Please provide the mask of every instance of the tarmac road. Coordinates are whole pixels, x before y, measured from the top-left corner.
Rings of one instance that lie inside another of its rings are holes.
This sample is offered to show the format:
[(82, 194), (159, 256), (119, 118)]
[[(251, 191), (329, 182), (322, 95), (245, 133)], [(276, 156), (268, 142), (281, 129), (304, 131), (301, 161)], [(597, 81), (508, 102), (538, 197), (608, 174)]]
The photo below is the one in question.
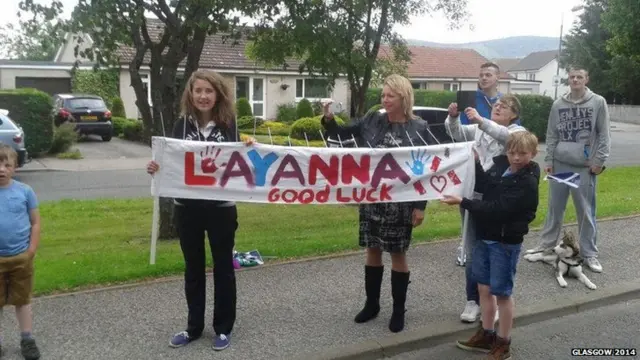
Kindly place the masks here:
[[(623, 356), (629, 359), (640, 357), (640, 300), (635, 300), (558, 318), (520, 328), (515, 328), (512, 334), (512, 344), (511, 351), (513, 359), (542, 359), (565, 360), (580, 358), (571, 354), (573, 348), (608, 348), (629, 349), (631, 356)], [(454, 344), (445, 344), (432, 348), (400, 355), (389, 358), (400, 360), (418, 360), (441, 359), (454, 360), (481, 359), (482, 355), (473, 354), (456, 348)], [(603, 356), (593, 357), (587, 356), (586, 358), (608, 359), (615, 358), (622, 358), (622, 356)]]

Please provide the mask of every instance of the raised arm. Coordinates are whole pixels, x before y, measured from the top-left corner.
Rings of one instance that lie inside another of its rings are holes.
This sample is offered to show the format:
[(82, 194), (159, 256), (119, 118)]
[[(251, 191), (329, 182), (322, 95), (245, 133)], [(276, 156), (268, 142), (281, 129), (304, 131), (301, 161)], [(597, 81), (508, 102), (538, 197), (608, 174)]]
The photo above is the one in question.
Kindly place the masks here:
[(475, 136), (475, 132), (477, 128), (477, 125), (462, 125), (460, 122), (460, 114), (457, 108), (457, 104), (453, 103), (449, 105), (448, 110), (449, 114), (444, 123), (446, 132), (450, 136), (456, 141), (470, 141), (474, 140)]
[(511, 129), (507, 127), (485, 118), (481, 118), (481, 119), (478, 125), (478, 128), (483, 131), (503, 145), (507, 142), (510, 133), (518, 131), (522, 131), (527, 130), (523, 127), (518, 125)]

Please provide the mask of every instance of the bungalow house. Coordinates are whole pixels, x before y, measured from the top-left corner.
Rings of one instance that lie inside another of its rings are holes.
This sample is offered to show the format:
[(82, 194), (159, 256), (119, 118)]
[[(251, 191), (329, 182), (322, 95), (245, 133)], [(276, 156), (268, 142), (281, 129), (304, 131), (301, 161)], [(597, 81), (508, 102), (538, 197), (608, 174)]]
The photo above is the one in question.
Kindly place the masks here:
[[(248, 59), (244, 52), (246, 43), (243, 39), (233, 46), (231, 40), (224, 41), (223, 36), (219, 34), (207, 36), (200, 61), (200, 69), (208, 69), (223, 74), (230, 82), (236, 99), (243, 97), (248, 99), (255, 116), (273, 120), (276, 116), (278, 105), (283, 104), (296, 103), (305, 98), (313, 102), (323, 98), (332, 97), (343, 110), (349, 105), (349, 87), (346, 77), (337, 79), (333, 88), (329, 88), (326, 78), (299, 73), (298, 63), (290, 62), (287, 69), (268, 69)], [(51, 94), (71, 91), (71, 76), (69, 72), (77, 58), (74, 54), (75, 41), (72, 34), (68, 34), (66, 43), (61, 46), (53, 62), (42, 62), (38, 63), (8, 60), (0, 60), (0, 88), (8, 88), (35, 87)], [(138, 110), (135, 104), (135, 97), (128, 68), (128, 64), (134, 55), (134, 49), (122, 45), (117, 54), (120, 61), (119, 94), (123, 101), (127, 118), (139, 118)], [(147, 59), (140, 72), (146, 87), (148, 100), (151, 104), (151, 87), (149, 63)], [(159, 35), (164, 27), (163, 22), (149, 18), (148, 25), (150, 36)], [(92, 64), (85, 59), (78, 58), (81, 64), (80, 69), (91, 69)], [(185, 59), (180, 67), (177, 81), (183, 80), (180, 72), (184, 71)], [(84, 44), (91, 44), (91, 38), (85, 37)]]
[[(411, 54), (411, 62), (408, 66), (408, 76), (413, 85), (414, 89), (418, 89), (454, 91), (463, 90), (473, 90), (477, 89), (478, 76), (481, 65), (490, 61), (472, 49), (417, 46), (408, 46)], [(499, 91), (503, 93), (509, 92), (523, 94), (538, 93), (539, 81), (518, 80), (501, 70), (499, 85)], [(387, 56), (392, 53), (388, 47), (382, 45), (379, 56)]]

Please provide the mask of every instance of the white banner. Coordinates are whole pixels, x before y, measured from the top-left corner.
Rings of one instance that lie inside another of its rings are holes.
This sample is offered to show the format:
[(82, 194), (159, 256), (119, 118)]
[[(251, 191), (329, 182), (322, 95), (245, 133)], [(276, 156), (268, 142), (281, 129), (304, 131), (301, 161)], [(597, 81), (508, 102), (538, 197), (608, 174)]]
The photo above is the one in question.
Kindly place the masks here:
[(387, 149), (290, 147), (259, 144), (247, 146), (242, 143), (211, 143), (159, 137), (153, 137), (152, 142), (152, 154), (160, 169), (154, 176), (151, 191), (154, 197), (205, 199), (260, 203), (308, 204), (344, 204), (421, 201), (443, 198), (443, 194), (470, 196), (473, 192), (475, 177), (474, 142), (414, 147), (391, 148)]

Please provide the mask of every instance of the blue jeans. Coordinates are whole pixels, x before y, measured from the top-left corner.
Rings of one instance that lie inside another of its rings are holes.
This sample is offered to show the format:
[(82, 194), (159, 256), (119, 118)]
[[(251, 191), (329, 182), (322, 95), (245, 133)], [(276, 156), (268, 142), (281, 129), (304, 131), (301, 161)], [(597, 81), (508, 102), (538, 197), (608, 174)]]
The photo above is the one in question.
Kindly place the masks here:
[(473, 276), (478, 284), (489, 286), (491, 294), (495, 296), (508, 297), (512, 295), (517, 264), (518, 262), (522, 244), (507, 244), (494, 241), (477, 240), (473, 251), (472, 270)]

